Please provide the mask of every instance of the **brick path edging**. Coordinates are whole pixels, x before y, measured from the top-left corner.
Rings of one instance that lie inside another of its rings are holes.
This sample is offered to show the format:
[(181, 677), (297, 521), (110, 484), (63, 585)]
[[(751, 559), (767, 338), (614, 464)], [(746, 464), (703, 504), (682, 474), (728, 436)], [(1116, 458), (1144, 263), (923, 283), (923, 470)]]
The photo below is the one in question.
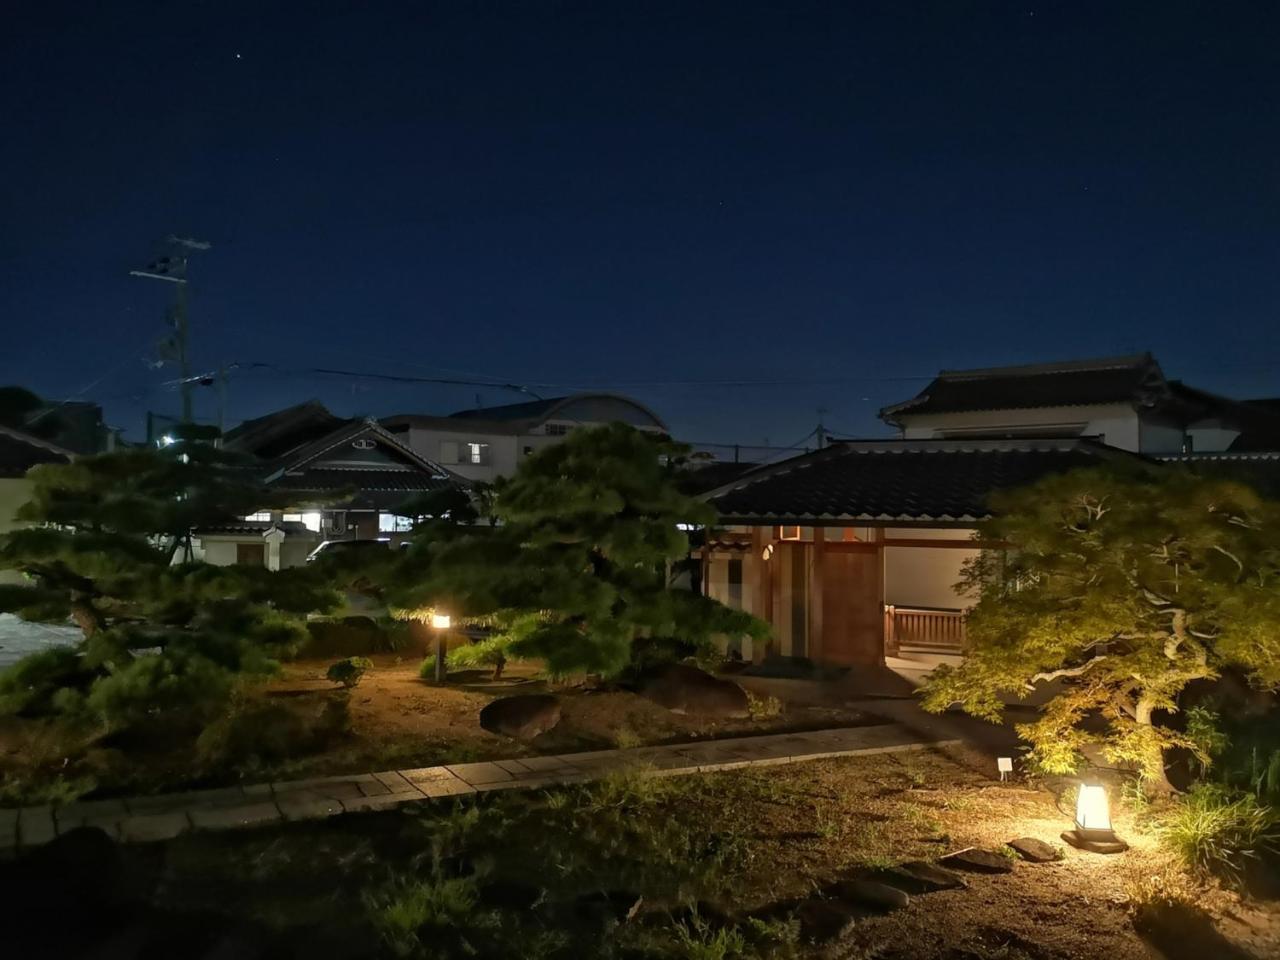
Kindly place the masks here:
[(896, 723), (619, 750), (608, 750), (347, 775), (114, 800), (88, 801), (55, 808), (50, 806), (0, 809), (0, 851), (38, 846), (77, 826), (97, 826), (122, 842), (150, 842), (170, 839), (188, 830), (219, 830), (388, 809), (407, 802), (477, 794), (500, 789), (528, 789), (593, 780), (619, 770), (635, 768), (650, 776), (683, 775), (798, 762), (829, 757), (868, 755), (955, 745), (959, 740), (930, 740)]

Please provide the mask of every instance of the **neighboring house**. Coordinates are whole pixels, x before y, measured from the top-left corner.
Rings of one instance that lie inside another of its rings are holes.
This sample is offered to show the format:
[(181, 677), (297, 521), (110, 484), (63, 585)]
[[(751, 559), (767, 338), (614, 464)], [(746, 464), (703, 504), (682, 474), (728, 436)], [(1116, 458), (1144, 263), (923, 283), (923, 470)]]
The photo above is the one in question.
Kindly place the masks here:
[(487, 482), (513, 474), (524, 457), (559, 440), (578, 427), (621, 422), (655, 433), (667, 433), (667, 426), (652, 410), (625, 396), (602, 393), (585, 393), (459, 412), (446, 416), (407, 414), (383, 418), (380, 423), (418, 453), (471, 480)]
[(959, 656), (964, 647), (964, 618), (968, 600), (955, 592), (963, 562), (983, 547), (973, 539), (976, 524), (990, 515), (986, 503), (992, 491), (1027, 484), (1049, 474), (1133, 456), (1087, 438), (1022, 439), (848, 441), (746, 473), (705, 496), (720, 514), (721, 525), (701, 551), (704, 592), (732, 607), (752, 613), (773, 625), (773, 637), (763, 650), (745, 643), (738, 651), (745, 659), (757, 661), (771, 654), (842, 665), (879, 664), (895, 658), (932, 664)]
[(288, 510), (267, 511), (197, 532), (201, 558), (214, 564), (260, 563), (273, 569), (297, 565), (324, 539), (402, 539), (411, 528), (411, 518), (405, 515), (404, 504), (427, 492), (467, 485), (465, 480), (412, 450), (373, 420), (338, 418), (314, 400), (246, 422), (225, 434), (225, 448), (259, 460), (261, 477), (271, 488), (288, 493), (295, 499)]
[[(52, 443), (11, 428), (0, 426), (0, 535), (21, 525), (16, 519), (17, 510), (30, 499), (32, 485), (26, 474), (33, 466), (50, 463), (67, 463), (74, 459), (74, 454)], [(0, 571), (0, 582), (16, 582), (19, 576), (12, 571)]]
[(913, 399), (882, 409), (880, 418), (900, 429), (903, 439), (956, 439), (974, 437), (1092, 437), (1113, 447), (1153, 455), (1280, 448), (1280, 415), (1273, 401), (1235, 401), (1167, 379), (1150, 353), (1134, 356), (984, 369), (943, 371)]

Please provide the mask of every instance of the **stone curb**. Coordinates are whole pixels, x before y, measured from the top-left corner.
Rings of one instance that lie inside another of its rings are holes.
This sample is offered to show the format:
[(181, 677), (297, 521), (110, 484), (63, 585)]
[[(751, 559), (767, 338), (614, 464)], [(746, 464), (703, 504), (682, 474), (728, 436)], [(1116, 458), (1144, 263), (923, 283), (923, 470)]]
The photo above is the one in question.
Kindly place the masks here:
[(535, 789), (587, 781), (632, 768), (647, 776), (681, 776), (801, 762), (827, 758), (900, 752), (957, 745), (960, 739), (926, 740), (898, 723), (617, 750), (596, 751), (313, 778), (306, 780), (255, 784), (173, 794), (74, 803), (58, 808), (46, 806), (0, 809), (0, 853), (37, 846), (79, 826), (96, 826), (122, 842), (153, 842), (167, 840), (189, 830), (223, 830), (392, 809), (404, 803), (512, 789)]

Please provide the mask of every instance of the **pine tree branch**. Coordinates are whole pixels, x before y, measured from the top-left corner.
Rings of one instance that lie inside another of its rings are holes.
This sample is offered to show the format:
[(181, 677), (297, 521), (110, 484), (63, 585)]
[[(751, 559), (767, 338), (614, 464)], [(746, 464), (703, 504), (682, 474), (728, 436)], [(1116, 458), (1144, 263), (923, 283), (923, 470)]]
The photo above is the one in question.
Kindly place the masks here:
[(1038, 673), (1032, 676), (1026, 685), (1027, 689), (1034, 690), (1036, 682), (1050, 681), (1064, 677), (1078, 677), (1100, 662), (1110, 657), (1105, 654), (1094, 658), (1079, 666)]

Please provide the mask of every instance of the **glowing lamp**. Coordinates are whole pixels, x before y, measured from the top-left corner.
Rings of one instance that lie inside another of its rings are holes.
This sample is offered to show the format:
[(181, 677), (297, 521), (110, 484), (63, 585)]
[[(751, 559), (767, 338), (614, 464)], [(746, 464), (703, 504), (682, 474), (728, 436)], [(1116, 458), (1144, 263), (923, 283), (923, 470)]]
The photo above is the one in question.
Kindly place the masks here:
[(1079, 789), (1076, 810), (1076, 832), (1086, 839), (1114, 839), (1114, 834), (1111, 822), (1108, 799), (1104, 787), (1098, 784), (1082, 784)]
[(1062, 834), (1062, 838), (1079, 849), (1100, 853), (1118, 853), (1127, 849), (1127, 844), (1116, 836), (1112, 825), (1106, 788), (1099, 784), (1082, 783), (1079, 788), (1075, 817), (1075, 829)]
[(160, 445), (166, 447), (173, 445), (177, 442), (174, 436), (166, 434), (161, 437), (159, 441)]
[(451, 618), (449, 614), (443, 613), (433, 612), (431, 616), (431, 626), (437, 630), (448, 630), (451, 626)]

